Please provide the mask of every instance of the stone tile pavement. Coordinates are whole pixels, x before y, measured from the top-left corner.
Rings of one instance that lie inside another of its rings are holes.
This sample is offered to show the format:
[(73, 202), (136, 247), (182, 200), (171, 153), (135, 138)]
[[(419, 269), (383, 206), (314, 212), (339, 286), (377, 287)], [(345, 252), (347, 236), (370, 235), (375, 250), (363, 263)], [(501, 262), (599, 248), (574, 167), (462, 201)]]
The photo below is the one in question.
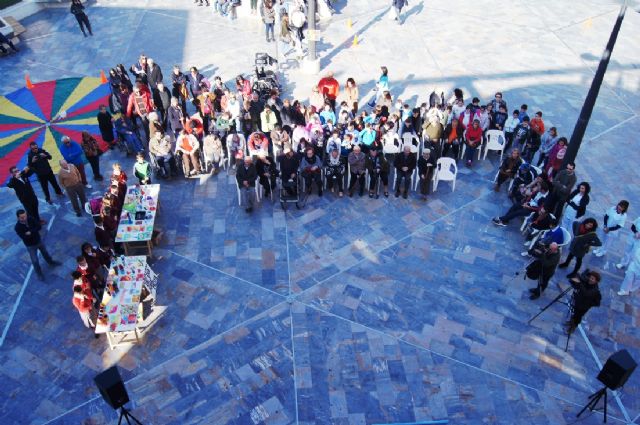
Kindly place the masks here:
[[(158, 226), (167, 233), (152, 265), (160, 275), (158, 318), (145, 330), (142, 344), (109, 351), (104, 340), (95, 340), (81, 325), (66, 292), (76, 248), (91, 236), (91, 222), (73, 217), (68, 204), (45, 208), (45, 217), (53, 222), (45, 237), (52, 253), (66, 264), (50, 273), (47, 284), (28, 277), (28, 256), (12, 231), (16, 201), (9, 189), (0, 191), (0, 265), (0, 324), (7, 333), (0, 350), (0, 422), (14, 424), (116, 424), (117, 416), (100, 398), (91, 378), (104, 368), (117, 363), (128, 386), (134, 414), (145, 423), (188, 424), (229, 423), (375, 424), (447, 419), (452, 423), (541, 424), (571, 423), (589, 395), (599, 388), (598, 365), (589, 347), (601, 363), (617, 349), (626, 348), (640, 361), (639, 304), (637, 297), (620, 298), (615, 294), (623, 276), (614, 266), (623, 251), (621, 242), (604, 259), (586, 257), (586, 265), (603, 271), (603, 306), (589, 313), (583, 335), (573, 335), (566, 354), (561, 326), (565, 307), (556, 305), (529, 326), (527, 320), (566, 283), (559, 272), (544, 298), (534, 303), (526, 298), (529, 284), (514, 274), (526, 265), (520, 256), (521, 240), (514, 227), (496, 229), (488, 220), (509, 207), (505, 195), (490, 191), (498, 160), (492, 156), (460, 172), (455, 193), (445, 182), (425, 205), (416, 199), (311, 197), (304, 210), (283, 209), (265, 200), (250, 217), (237, 207), (233, 174), (163, 183)], [(319, 49), (323, 67), (334, 71), (341, 81), (355, 75), (364, 97), (383, 63), (390, 67), (393, 94), (409, 102), (424, 102), (432, 89), (450, 91), (454, 86), (488, 100), (496, 90), (503, 90), (511, 108), (526, 102), (564, 135), (570, 133), (617, 12), (617, 2), (586, 1), (583, 8), (566, 1), (512, 2), (485, 1), (472, 5), (462, 1), (410, 2), (402, 27), (389, 20), (386, 2), (339, 1), (340, 14), (323, 23)], [(70, 76), (95, 75), (116, 63), (131, 64), (142, 50), (157, 60), (167, 76), (173, 63), (198, 65), (207, 75), (220, 74), (227, 80), (250, 70), (254, 51), (277, 51), (263, 42), (261, 22), (248, 16), (230, 24), (183, 0), (95, 2), (87, 9), (97, 36), (85, 40), (66, 9), (51, 8), (24, 21), (28, 29), (21, 53), (0, 61), (3, 94), (21, 87), (27, 69), (34, 82)], [(587, 213), (597, 218), (620, 198), (630, 199), (632, 219), (640, 200), (637, 150), (632, 144), (639, 131), (637, 90), (640, 80), (637, 26), (640, 14), (627, 14), (577, 165), (578, 179), (592, 182), (593, 198)], [(636, 372), (620, 395), (623, 408), (610, 396), (609, 408), (615, 422), (640, 414), (640, 375)], [(288, 94), (305, 99), (317, 77), (306, 75), (290, 60), (282, 73)], [(103, 158), (104, 165), (118, 160), (130, 168), (130, 161), (114, 151)], [(600, 423), (602, 417), (594, 413), (580, 422)], [(354, 33), (359, 35), (359, 45), (351, 48)]]

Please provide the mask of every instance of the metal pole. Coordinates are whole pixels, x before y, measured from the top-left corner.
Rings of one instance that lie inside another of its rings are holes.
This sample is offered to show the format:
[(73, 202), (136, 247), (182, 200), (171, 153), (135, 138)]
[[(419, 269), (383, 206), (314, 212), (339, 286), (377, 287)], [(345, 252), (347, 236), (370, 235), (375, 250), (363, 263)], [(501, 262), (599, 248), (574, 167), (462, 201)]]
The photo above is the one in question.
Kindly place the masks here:
[(308, 41), (308, 61), (314, 61), (317, 59), (316, 46), (316, 0), (309, 0), (308, 3), (307, 17), (308, 27), (307, 39)]
[(603, 81), (606, 70), (617, 39), (618, 34), (627, 8), (626, 4), (622, 4), (621, 8), (597, 70), (577, 121), (570, 139), (562, 166), (564, 169), (569, 162), (574, 162), (577, 155), (588, 124), (601, 86)]

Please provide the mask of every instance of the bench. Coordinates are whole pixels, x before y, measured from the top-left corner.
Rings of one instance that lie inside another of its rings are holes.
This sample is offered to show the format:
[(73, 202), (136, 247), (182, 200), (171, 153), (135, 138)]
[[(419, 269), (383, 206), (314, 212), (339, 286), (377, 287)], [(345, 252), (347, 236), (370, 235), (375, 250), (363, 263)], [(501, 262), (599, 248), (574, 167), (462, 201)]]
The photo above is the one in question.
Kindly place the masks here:
[(12, 32), (6, 37), (11, 40), (13, 44), (17, 46), (20, 42), (19, 36), (26, 32), (26, 28), (21, 24), (14, 18), (10, 16), (2, 18), (4, 22), (12, 28)]

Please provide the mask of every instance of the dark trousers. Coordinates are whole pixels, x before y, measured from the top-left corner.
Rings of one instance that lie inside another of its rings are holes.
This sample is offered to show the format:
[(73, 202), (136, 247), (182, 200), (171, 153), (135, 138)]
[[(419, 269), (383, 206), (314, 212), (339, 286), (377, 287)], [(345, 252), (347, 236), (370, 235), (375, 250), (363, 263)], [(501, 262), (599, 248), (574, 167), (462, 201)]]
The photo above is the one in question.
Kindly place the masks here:
[(85, 26), (88, 31), (90, 35), (94, 35), (92, 33), (91, 25), (88, 18), (86, 14), (82, 13), (80, 14), (76, 14), (75, 16), (78, 23), (83, 34), (86, 36), (85, 28)]
[(43, 257), (48, 264), (52, 264), (53, 260), (47, 250), (42, 241), (41, 241), (36, 245), (26, 247), (29, 253), (31, 261), (35, 271), (39, 275), (43, 275), (42, 270), (40, 266), (37, 254), (38, 250), (40, 251)]
[(432, 178), (432, 168), (429, 168), (425, 175), (423, 179), (421, 174), (420, 177), (420, 191), (421, 195), (427, 195), (429, 192), (429, 183), (431, 182)]
[(322, 191), (322, 185), (321, 174), (318, 170), (318, 172), (303, 172), (302, 175), (304, 179), (305, 184), (307, 192), (311, 192), (312, 187), (312, 182), (315, 182), (317, 186), (319, 191)]
[(56, 194), (62, 195), (62, 191), (58, 184), (54, 175), (51, 171), (49, 174), (43, 175), (38, 175), (37, 177), (42, 189), (45, 196), (46, 201), (49, 202), (50, 200), (49, 184), (51, 184)]
[(334, 186), (334, 184), (339, 192), (343, 192), (344, 176), (341, 174), (336, 174), (335, 176), (331, 176), (327, 178), (327, 187), (330, 191)]
[(400, 170), (396, 170), (396, 179), (395, 186), (396, 192), (399, 192), (402, 181), (404, 180), (404, 184), (403, 188), (404, 192), (408, 192), (409, 188), (411, 184), (411, 177), (413, 170), (404, 171)]
[(443, 157), (448, 156), (449, 149), (453, 151), (453, 159), (457, 159), (459, 155), (460, 146), (452, 144), (446, 143), (445, 142), (442, 154)]
[(75, 186), (67, 187), (66, 189), (67, 195), (71, 203), (73, 208), (76, 213), (81, 213), (84, 206), (87, 201), (84, 188), (82, 184), (78, 184)]
[(374, 192), (378, 183), (379, 180), (381, 180), (384, 186), (388, 186), (388, 173), (385, 173), (381, 172), (381, 173), (372, 172), (370, 176), (370, 181), (369, 190), (370, 192)]
[(529, 215), (532, 211), (517, 204), (512, 206), (504, 216), (499, 217), (500, 221), (506, 224), (513, 218), (525, 216)]
[(265, 196), (270, 196), (271, 192), (275, 189), (276, 185), (276, 177), (274, 176), (267, 177), (267, 176), (262, 175), (260, 176), (259, 177), (259, 181), (261, 185), (262, 185), (264, 190)]
[(94, 180), (101, 180), (102, 178), (100, 171), (99, 156), (97, 155), (95, 156), (87, 156), (87, 159), (92, 169), (93, 177), (94, 175)]
[(349, 191), (353, 191), (353, 189), (358, 181), (359, 185), (360, 194), (362, 194), (364, 190), (365, 184), (365, 174), (364, 172), (360, 174), (355, 173), (351, 173), (351, 178), (349, 186)]
[[(572, 273), (578, 273), (581, 267), (583, 259), (583, 257), (575, 257), (576, 258), (576, 262), (573, 270)], [(563, 264), (564, 265), (568, 265), (574, 257), (573, 253), (572, 255), (570, 252)]]
[(24, 208), (28, 215), (33, 217), (40, 221), (41, 219), (39, 215), (39, 209), (38, 202), (37, 198), (34, 197), (34, 198), (27, 201), (20, 199), (22, 200), (20, 200)]

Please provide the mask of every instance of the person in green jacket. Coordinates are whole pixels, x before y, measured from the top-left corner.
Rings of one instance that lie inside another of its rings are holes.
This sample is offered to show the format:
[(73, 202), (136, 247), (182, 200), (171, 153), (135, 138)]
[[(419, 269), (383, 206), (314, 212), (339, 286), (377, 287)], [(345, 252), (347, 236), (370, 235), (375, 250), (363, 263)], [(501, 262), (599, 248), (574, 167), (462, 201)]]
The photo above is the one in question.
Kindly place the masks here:
[(146, 161), (142, 152), (138, 152), (136, 156), (136, 161), (134, 165), (133, 170), (134, 175), (138, 178), (140, 185), (146, 185), (151, 184), (151, 166), (148, 161)]

